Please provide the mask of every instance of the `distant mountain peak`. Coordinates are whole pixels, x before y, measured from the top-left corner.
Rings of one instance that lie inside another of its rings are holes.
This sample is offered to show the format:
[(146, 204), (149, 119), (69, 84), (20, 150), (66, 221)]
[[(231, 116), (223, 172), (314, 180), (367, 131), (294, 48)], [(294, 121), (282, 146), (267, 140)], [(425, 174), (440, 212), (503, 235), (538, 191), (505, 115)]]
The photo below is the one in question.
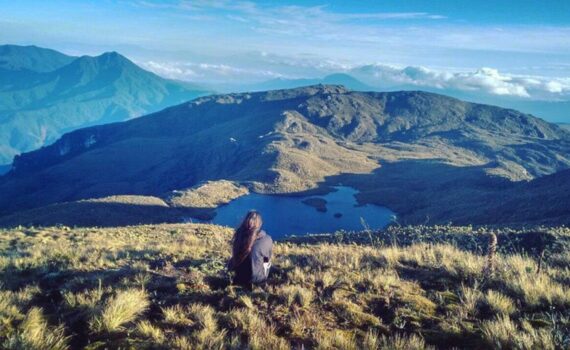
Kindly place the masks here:
[(76, 57), (69, 56), (54, 50), (43, 48), (33, 45), (24, 46), (8, 44), (9, 45), (0, 45), (0, 69), (5, 69), (11, 71), (18, 71), (25, 70), (35, 72), (48, 72), (62, 67), (73, 61)]
[(95, 63), (104, 66), (120, 66), (131, 65), (136, 66), (134, 63), (124, 56), (114, 51), (110, 52), (106, 52), (100, 55), (96, 56), (90, 56), (86, 55), (78, 58), (77, 61), (82, 62), (86, 62)]
[(276, 90), (277, 91), (286, 91), (291, 92), (300, 96), (306, 95), (325, 94), (343, 94), (348, 92), (352, 90), (346, 88), (344, 85), (332, 84), (316, 84), (312, 85), (290, 89)]
[(107, 51), (100, 55), (102, 57), (106, 56), (113, 57), (123, 57), (124, 59), (124, 56), (120, 54), (116, 51)]
[(124, 61), (133, 63), (129, 60), (129, 59), (115, 51), (111, 51), (109, 52), (105, 52), (99, 56), (95, 56), (95, 58), (100, 60), (119, 61), (124, 62)]
[(141, 68), (124, 56), (114, 51), (95, 56), (71, 57), (53, 50), (29, 46), (0, 46), (0, 104), (3, 113), (0, 125), (0, 165), (10, 163), (15, 155), (38, 148), (59, 138), (62, 132), (71, 130), (81, 127), (125, 120), (190, 100), (207, 93), (205, 89), (198, 86), (166, 79)]
[(115, 66), (128, 67), (133, 68), (140, 69), (138, 66), (126, 57), (114, 51), (106, 52), (96, 57), (99, 61), (103, 63), (111, 66)]
[(151, 73), (143, 70), (127, 58), (115, 52), (107, 52), (97, 56), (81, 56), (67, 66), (61, 68), (58, 72), (65, 74), (71, 73), (82, 75), (97, 74), (101, 72), (114, 72), (117, 74), (120, 72), (134, 72), (134, 74), (146, 75)]

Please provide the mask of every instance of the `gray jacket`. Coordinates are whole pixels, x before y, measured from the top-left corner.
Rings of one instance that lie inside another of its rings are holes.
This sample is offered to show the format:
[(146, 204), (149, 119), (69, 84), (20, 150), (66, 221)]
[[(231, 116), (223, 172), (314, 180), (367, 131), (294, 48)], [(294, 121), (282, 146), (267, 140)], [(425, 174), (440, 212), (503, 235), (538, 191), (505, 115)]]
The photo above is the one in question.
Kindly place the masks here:
[(234, 281), (235, 284), (247, 285), (252, 283), (257, 284), (264, 282), (268, 276), (271, 263), (272, 251), (273, 243), (272, 238), (263, 230), (259, 232), (258, 236), (253, 245), (250, 253), (246, 259), (241, 264), (234, 268), (236, 273)]

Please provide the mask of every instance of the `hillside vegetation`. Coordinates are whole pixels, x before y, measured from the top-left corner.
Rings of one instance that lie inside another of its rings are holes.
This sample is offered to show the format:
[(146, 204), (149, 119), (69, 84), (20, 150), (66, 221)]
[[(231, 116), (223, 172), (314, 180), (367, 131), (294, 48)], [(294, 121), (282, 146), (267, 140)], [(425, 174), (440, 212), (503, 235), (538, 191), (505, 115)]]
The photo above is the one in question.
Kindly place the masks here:
[(275, 245), (274, 266), (267, 286), (248, 292), (230, 284), (224, 265), (229, 255), (230, 229), (209, 225), (178, 224), (101, 229), (72, 229), (67, 227), (21, 228), (0, 231), (0, 347), (8, 349), (103, 349), (107, 348), (166, 349), (312, 349), (402, 349), (445, 348), (560, 349), (570, 347), (570, 228), (541, 229), (542, 233), (504, 228), (494, 230), (498, 238), (496, 255), (486, 255), (491, 230), (448, 226), (391, 228), (380, 232), (345, 233), (293, 238)]

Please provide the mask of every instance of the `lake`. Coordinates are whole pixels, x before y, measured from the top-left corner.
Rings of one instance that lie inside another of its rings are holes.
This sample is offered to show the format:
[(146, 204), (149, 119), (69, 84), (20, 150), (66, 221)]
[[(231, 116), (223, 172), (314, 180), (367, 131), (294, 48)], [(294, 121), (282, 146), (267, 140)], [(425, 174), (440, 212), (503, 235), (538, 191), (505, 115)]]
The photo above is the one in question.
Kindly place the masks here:
[(352, 231), (362, 231), (365, 225), (372, 229), (384, 228), (396, 214), (387, 208), (371, 204), (359, 206), (354, 195), (359, 192), (351, 187), (337, 186), (334, 191), (322, 196), (309, 196), (305, 197), (268, 195), (252, 193), (238, 198), (217, 209), (217, 214), (211, 222), (221, 225), (236, 227), (248, 211), (254, 209), (260, 212), (264, 221), (263, 229), (275, 238), (281, 238), (287, 235), (301, 235), (309, 233), (332, 233), (339, 230)]

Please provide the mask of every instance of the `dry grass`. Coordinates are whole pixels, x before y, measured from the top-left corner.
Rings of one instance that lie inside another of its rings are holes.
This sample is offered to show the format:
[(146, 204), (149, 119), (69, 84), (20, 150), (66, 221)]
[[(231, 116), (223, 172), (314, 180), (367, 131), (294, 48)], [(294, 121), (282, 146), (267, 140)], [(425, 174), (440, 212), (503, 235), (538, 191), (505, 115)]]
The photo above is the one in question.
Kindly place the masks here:
[[(537, 274), (536, 258), (517, 243), (506, 245), (500, 233), (495, 272), (491, 277), (485, 275), (484, 242), (476, 243), (484, 234), (467, 227), (402, 228), (370, 235), (336, 235), (276, 243), (274, 268), (267, 286), (249, 292), (230, 285), (224, 264), (229, 254), (230, 230), (214, 226), (187, 224), (100, 229), (40, 228), (21, 228), (0, 232), (0, 347), (16, 349), (78, 348), (277, 349), (319, 348), (360, 349), (422, 349), (431, 347), (544, 349), (563, 348), (570, 346), (570, 319), (566, 316), (570, 309), (570, 255), (566, 252), (570, 229), (553, 229), (562, 248), (548, 254), (541, 273)], [(517, 232), (504, 229), (514, 236), (507, 242), (516, 242)]]
[(91, 329), (96, 332), (106, 331), (107, 332), (115, 332), (123, 329), (123, 325), (133, 321), (139, 316), (146, 311), (149, 305), (148, 297), (144, 291), (129, 289), (131, 290), (120, 291), (114, 296), (107, 301), (100, 315), (96, 316), (91, 323)]
[(500, 349), (537, 349), (552, 350), (556, 348), (553, 342), (552, 335), (548, 330), (534, 328), (528, 321), (523, 321), (521, 326), (518, 326), (515, 321), (511, 320), (508, 316), (500, 316), (496, 319), (491, 321), (485, 321), (481, 326), (481, 330), (489, 346)]
[(9, 335), (2, 345), (5, 349), (48, 349), (52, 350), (67, 349), (69, 344), (67, 344), (68, 338), (64, 334), (64, 327), (60, 325), (56, 327), (50, 327), (44, 317), (42, 308), (33, 307), (28, 312), (17, 331)]
[(513, 314), (516, 310), (514, 303), (510, 298), (498, 292), (492, 290), (488, 290), (484, 298), (485, 303), (494, 313), (502, 315), (509, 315)]

